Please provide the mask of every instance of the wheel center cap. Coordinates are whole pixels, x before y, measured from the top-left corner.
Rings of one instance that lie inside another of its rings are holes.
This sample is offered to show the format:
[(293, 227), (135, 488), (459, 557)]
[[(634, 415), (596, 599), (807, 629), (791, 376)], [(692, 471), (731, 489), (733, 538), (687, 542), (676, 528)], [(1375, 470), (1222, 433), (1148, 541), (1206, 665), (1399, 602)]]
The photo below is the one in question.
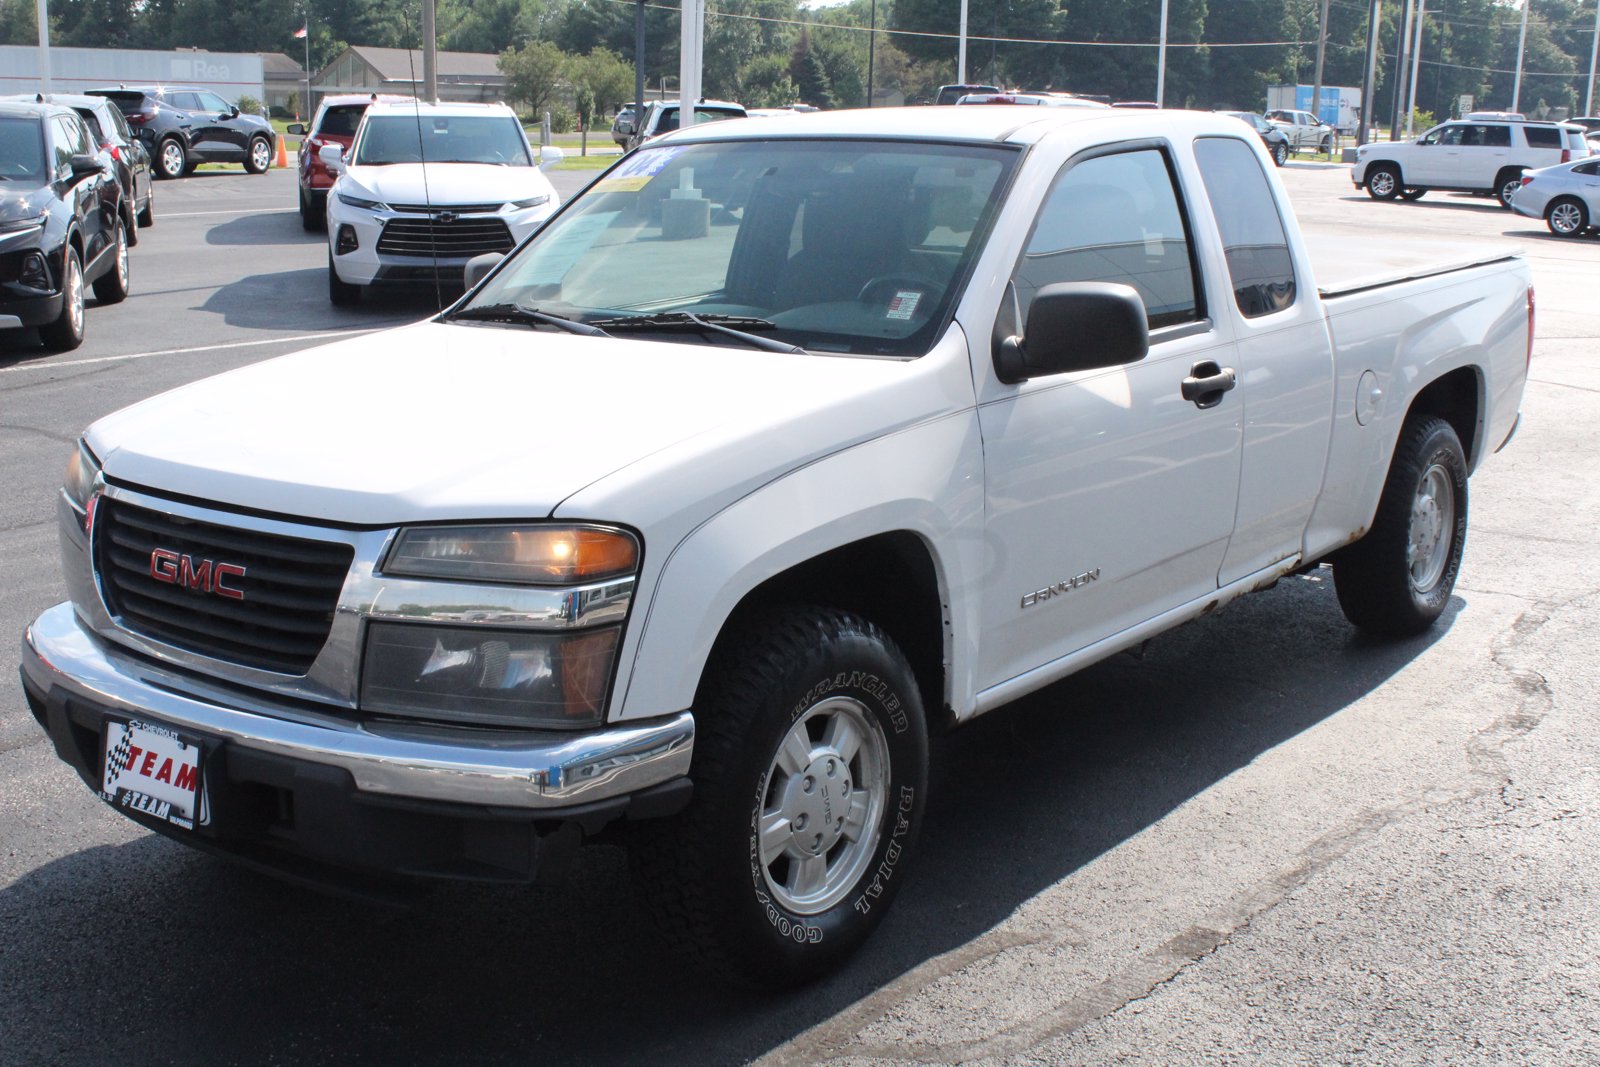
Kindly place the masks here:
[(817, 753), (801, 772), (791, 778), (784, 792), (783, 811), (788, 820), (794, 846), (799, 853), (812, 856), (826, 855), (843, 834), (850, 795), (849, 771), (844, 761), (835, 752)]

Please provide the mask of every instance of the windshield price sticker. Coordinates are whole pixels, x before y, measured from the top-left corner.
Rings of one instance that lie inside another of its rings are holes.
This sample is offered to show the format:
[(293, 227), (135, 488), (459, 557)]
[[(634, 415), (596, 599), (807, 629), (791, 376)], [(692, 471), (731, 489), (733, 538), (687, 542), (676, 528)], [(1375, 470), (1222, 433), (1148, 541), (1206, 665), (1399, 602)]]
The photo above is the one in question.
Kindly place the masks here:
[(897, 320), (911, 320), (922, 297), (922, 292), (912, 290), (898, 291), (889, 303), (886, 313), (886, 318)]
[(100, 796), (115, 806), (148, 815), (191, 830), (198, 819), (204, 823), (203, 791), (200, 783), (201, 747), (198, 741), (181, 737), (176, 731), (155, 724), (109, 720), (106, 725), (104, 770)]

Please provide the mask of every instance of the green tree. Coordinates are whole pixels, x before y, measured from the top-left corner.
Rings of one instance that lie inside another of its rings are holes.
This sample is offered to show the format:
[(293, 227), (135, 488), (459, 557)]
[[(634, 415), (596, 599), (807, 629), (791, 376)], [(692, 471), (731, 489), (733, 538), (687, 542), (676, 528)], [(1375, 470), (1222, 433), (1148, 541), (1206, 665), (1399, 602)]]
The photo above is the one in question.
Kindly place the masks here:
[(603, 111), (631, 98), (634, 80), (633, 70), (619, 55), (605, 48), (597, 47), (585, 55), (570, 58), (567, 65), (567, 78), (574, 90), (579, 119), (587, 130), (592, 127), (596, 110)]
[(525, 113), (540, 115), (555, 102), (557, 87), (564, 79), (569, 57), (554, 45), (544, 41), (532, 41), (517, 49), (508, 49), (501, 54), (496, 65), (507, 78), (506, 97), (511, 103), (522, 105)]
[(789, 64), (784, 57), (776, 55), (765, 55), (753, 59), (740, 70), (736, 98), (748, 107), (781, 107), (795, 102), (798, 97), (798, 89), (789, 74)]
[(822, 64), (811, 48), (809, 35), (803, 28), (790, 56), (789, 73), (796, 86), (800, 101), (819, 108), (828, 108), (834, 106), (834, 99)]

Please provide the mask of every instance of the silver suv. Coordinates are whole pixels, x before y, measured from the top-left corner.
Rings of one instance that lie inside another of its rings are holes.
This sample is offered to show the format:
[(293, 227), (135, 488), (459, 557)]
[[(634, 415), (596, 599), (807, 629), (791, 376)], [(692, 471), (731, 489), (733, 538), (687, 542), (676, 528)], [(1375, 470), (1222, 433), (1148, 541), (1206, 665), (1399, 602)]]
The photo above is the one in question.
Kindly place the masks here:
[(1369, 143), (1359, 147), (1351, 176), (1356, 187), (1365, 188), (1374, 199), (1417, 199), (1430, 190), (1462, 191), (1496, 196), (1507, 208), (1524, 172), (1582, 158), (1591, 153), (1581, 125), (1474, 116), (1441, 124), (1411, 141)]

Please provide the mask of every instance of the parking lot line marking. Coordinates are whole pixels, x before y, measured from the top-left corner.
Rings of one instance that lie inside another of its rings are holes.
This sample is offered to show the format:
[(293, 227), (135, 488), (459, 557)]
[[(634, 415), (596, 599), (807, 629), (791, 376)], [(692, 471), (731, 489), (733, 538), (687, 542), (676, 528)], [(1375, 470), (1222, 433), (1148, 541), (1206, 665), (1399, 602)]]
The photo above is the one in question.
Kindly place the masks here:
[(126, 360), (133, 360), (167, 355), (184, 354), (275, 344), (286, 344), (335, 337), (351, 337), (392, 328), (403, 323), (395, 323), (387, 325), (353, 330), (331, 331), (269, 339), (246, 341), (109, 356), (69, 361), (0, 367), (0, 374), (77, 367)]
[(221, 215), (237, 215), (248, 214), (252, 215), (282, 213), (294, 213), (298, 209), (288, 208), (274, 210), (248, 211), (244, 210), (210, 211), (175, 213), (162, 213), (154, 216), (159, 219)]

